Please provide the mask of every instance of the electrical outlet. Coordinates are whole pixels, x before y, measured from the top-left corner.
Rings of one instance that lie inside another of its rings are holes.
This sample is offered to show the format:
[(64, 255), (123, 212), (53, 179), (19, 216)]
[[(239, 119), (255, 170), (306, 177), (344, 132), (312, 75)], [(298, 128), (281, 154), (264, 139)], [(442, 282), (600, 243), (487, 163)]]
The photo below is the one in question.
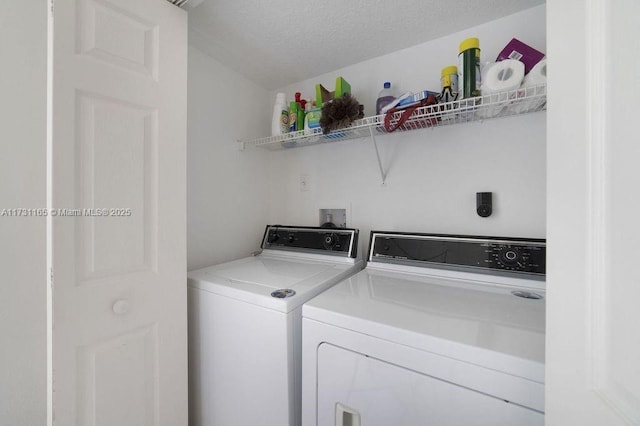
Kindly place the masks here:
[(304, 192), (305, 191), (309, 191), (310, 189), (310, 179), (309, 175), (303, 174), (304, 175), (300, 175), (300, 179), (299, 181), (300, 187), (300, 191)]

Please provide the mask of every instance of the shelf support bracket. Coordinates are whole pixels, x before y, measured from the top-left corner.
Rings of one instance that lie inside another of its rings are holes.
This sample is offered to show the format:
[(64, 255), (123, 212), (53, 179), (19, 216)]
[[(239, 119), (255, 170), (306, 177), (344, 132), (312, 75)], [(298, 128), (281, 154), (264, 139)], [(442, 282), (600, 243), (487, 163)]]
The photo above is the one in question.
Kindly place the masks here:
[(369, 126), (369, 128), (370, 136), (374, 146), (378, 164), (379, 169), (381, 177), (382, 185), (384, 185), (386, 180), (386, 173), (384, 170), (380, 156), (378, 147), (373, 131), (373, 127), (375, 126)]

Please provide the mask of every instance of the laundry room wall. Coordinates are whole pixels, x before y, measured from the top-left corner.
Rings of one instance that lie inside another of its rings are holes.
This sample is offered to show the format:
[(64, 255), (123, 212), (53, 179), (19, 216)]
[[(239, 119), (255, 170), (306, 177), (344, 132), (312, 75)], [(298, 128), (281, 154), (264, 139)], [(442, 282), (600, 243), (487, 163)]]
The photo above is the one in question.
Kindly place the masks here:
[(268, 92), (194, 47), (190, 46), (188, 54), (188, 256), (188, 268), (193, 269), (245, 256), (258, 248), (268, 218), (269, 182), (268, 153), (257, 150), (240, 151), (236, 140), (261, 137), (270, 127), (272, 102)]
[[(275, 223), (314, 225), (319, 223), (318, 208), (346, 208), (348, 225), (361, 229), (363, 248), (371, 229), (528, 237), (545, 237), (545, 186), (546, 114), (540, 112), (518, 116), (377, 137), (383, 166), (388, 173), (386, 182), (382, 184), (373, 143), (367, 138), (325, 144), (276, 152), (271, 163), (270, 220)], [(316, 82), (333, 91), (336, 76), (342, 76), (351, 84), (353, 93), (365, 107), (365, 115), (375, 115), (375, 101), (384, 81), (391, 81), (397, 95), (407, 91), (440, 90), (440, 69), (448, 65), (457, 65), (458, 44), (467, 37), (480, 38), (481, 62), (493, 61), (502, 48), (514, 37), (544, 52), (546, 44), (545, 9), (543, 5), (489, 23), (325, 74), (272, 92), (272, 102), (276, 92), (283, 91), (290, 100), (297, 90), (307, 99), (313, 95)], [(476, 192), (493, 191), (494, 211), (491, 217), (481, 218), (476, 213)], [(304, 175), (307, 188), (302, 188), (300, 181)]]
[(0, 130), (2, 138), (0, 145), (0, 212), (0, 234), (2, 243), (0, 249), (0, 425), (45, 425), (47, 416), (47, 334), (46, 265), (46, 218), (42, 216), (13, 215), (4, 209), (44, 209), (46, 205), (46, 137), (47, 73), (47, 3), (40, 1), (3, 2), (0, 8), (0, 51), (2, 55), (2, 76), (0, 80)]

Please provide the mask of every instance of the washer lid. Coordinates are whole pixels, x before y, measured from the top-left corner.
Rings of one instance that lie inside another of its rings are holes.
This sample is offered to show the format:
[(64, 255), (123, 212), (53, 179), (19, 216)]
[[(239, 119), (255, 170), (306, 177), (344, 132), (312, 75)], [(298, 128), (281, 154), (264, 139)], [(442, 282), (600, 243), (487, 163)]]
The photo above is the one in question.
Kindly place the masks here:
[(279, 288), (293, 288), (317, 275), (335, 268), (336, 264), (326, 263), (304, 262), (295, 262), (288, 260), (258, 256), (244, 262), (238, 263), (223, 264), (209, 270), (206, 274), (217, 279), (223, 279), (232, 282), (236, 281), (250, 283), (258, 286), (262, 286), (272, 290)]
[[(326, 256), (315, 256), (318, 259), (312, 260), (313, 256), (297, 257), (264, 253), (263, 254), (188, 272), (189, 286), (213, 293), (242, 300), (251, 303), (287, 312), (295, 308), (319, 293), (362, 268), (362, 261), (344, 258), (333, 258), (327, 261)], [(278, 297), (284, 292), (288, 297)], [(294, 290), (289, 292), (284, 290)]]
[(486, 281), (491, 276), (479, 275), (477, 280), (454, 279), (436, 275), (394, 272), (368, 268), (337, 285), (305, 304), (303, 311), (304, 317), (412, 347), (436, 353), (544, 383), (545, 309), (544, 299), (537, 300), (518, 297), (511, 294), (513, 287), (492, 284)]

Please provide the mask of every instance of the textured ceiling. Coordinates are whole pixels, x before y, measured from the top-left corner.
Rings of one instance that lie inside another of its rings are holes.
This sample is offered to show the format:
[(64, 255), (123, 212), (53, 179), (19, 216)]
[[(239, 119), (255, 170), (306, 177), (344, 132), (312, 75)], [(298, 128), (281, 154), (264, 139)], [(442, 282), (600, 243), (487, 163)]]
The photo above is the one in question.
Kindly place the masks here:
[(356, 63), (434, 39), (542, 4), (545, 0), (327, 0), (320, 1), (295, 0), (206, 0), (189, 11), (189, 42), (193, 45), (266, 89), (275, 89)]

